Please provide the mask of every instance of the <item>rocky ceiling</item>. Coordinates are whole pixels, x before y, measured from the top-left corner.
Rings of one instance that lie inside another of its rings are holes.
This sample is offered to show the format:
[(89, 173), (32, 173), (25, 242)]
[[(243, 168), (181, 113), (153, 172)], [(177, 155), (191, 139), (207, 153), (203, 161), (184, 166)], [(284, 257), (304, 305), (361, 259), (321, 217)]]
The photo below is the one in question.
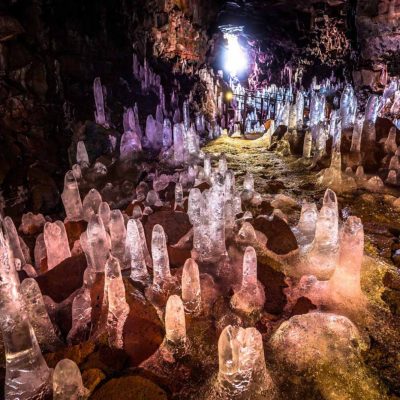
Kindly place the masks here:
[[(272, 80), (277, 80), (278, 76), (273, 76), (287, 64), (304, 69), (308, 75), (326, 75), (332, 70), (341, 70), (347, 78), (353, 77), (358, 86), (368, 86), (375, 90), (380, 86), (379, 81), (385, 78), (386, 71), (394, 75), (399, 73), (400, 35), (400, 0), (327, 0), (323, 1), (309, 0), (300, 1), (292, 0), (235, 0), (225, 2), (220, 11), (218, 25), (244, 25), (244, 38), (256, 52), (256, 60), (261, 54), (261, 74)], [(262, 64), (268, 66), (263, 71)]]

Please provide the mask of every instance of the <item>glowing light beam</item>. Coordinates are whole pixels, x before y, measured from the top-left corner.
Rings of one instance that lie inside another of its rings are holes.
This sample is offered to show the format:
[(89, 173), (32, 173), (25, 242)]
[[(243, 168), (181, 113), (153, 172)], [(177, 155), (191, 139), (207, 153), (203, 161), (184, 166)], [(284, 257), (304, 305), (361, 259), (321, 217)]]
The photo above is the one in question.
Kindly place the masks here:
[(247, 69), (248, 64), (247, 61), (247, 56), (245, 52), (240, 45), (237, 36), (233, 34), (226, 33), (224, 36), (228, 43), (225, 55), (225, 61), (224, 68), (232, 77), (237, 76), (237, 74)]

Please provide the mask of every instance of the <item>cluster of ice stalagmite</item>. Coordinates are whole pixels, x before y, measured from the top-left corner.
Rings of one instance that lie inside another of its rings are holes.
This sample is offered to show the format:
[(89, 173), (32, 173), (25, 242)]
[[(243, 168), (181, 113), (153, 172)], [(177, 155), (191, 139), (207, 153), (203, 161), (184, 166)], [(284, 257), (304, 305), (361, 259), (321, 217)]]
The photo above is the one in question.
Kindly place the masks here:
[[(337, 191), (349, 191), (359, 187), (378, 192), (384, 190), (384, 182), (389, 185), (398, 186), (398, 149), (395, 117), (399, 110), (399, 99), (398, 80), (392, 78), (391, 82), (387, 86), (382, 97), (376, 94), (370, 95), (364, 109), (359, 107), (357, 97), (353, 88), (350, 84), (342, 85), (331, 85), (328, 80), (319, 86), (315, 80), (306, 97), (303, 91), (298, 90), (295, 102), (281, 101), (277, 105), (274, 119), (275, 124), (287, 126), (287, 131), (274, 147), (277, 153), (286, 156), (290, 154), (293, 146), (299, 142), (303, 144), (302, 158), (295, 163), (315, 169), (320, 163), (325, 164), (327, 156), (331, 158), (330, 167), (320, 172), (318, 180), (319, 184), (325, 187), (329, 187)], [(377, 140), (376, 125), (378, 115), (392, 121), (393, 125), (384, 139)], [(381, 167), (380, 176), (366, 175), (365, 170), (369, 173), (376, 171)], [(305, 118), (304, 113), (305, 103), (309, 108), (309, 119)], [(381, 149), (385, 155), (381, 161), (377, 159), (380, 153), (377, 149)], [(271, 140), (271, 133), (265, 132), (264, 136), (268, 139), (268, 147)], [(328, 105), (328, 99), (333, 96), (333, 103)], [(349, 139), (351, 143), (350, 150), (346, 147)], [(336, 95), (338, 90), (342, 91), (340, 98)], [(342, 135), (346, 144), (342, 144)], [(341, 154), (344, 148), (346, 154)]]
[[(41, 266), (51, 270), (81, 249), (88, 260), (82, 286), (74, 295), (72, 302), (72, 326), (67, 336), (68, 344), (106, 337), (110, 348), (124, 349), (125, 324), (131, 314), (125, 285), (130, 280), (143, 291), (145, 297), (156, 309), (165, 327), (165, 339), (159, 350), (164, 362), (173, 363), (190, 358), (198, 339), (187, 327), (188, 321), (204, 320), (210, 314), (210, 285), (225, 296), (233, 290), (225, 309), (231, 318), (227, 324), (223, 317), (217, 321), (221, 329), (218, 345), (219, 370), (204, 392), (207, 400), (236, 398), (249, 399), (275, 398), (272, 367), (265, 364), (262, 335), (253, 327), (247, 327), (260, 319), (268, 296), (257, 275), (257, 251), (275, 262), (283, 259), (266, 248), (266, 236), (255, 230), (250, 211), (243, 213), (242, 205), (258, 206), (265, 197), (255, 191), (254, 177), (246, 173), (241, 191), (236, 185), (234, 172), (229, 169), (226, 157), (221, 156), (213, 168), (211, 156), (201, 155), (197, 133), (190, 123), (188, 103), (183, 108), (183, 123), (177, 111), (173, 127), (165, 117), (165, 105), (159, 104), (155, 118), (149, 118), (144, 136), (140, 132), (136, 110), (126, 110), (124, 130), (126, 137), (121, 144), (121, 161), (134, 160), (142, 145), (161, 151), (162, 157), (172, 165), (187, 166), (174, 174), (151, 172), (152, 180), (142, 181), (129, 189), (131, 216), (117, 208), (112, 186), (99, 187), (109, 170), (89, 158), (83, 141), (77, 147), (77, 164), (66, 175), (62, 198), (67, 217), (64, 223), (26, 217), (24, 225), (44, 224), (44, 231), (35, 245), (36, 274), (42, 273)], [(53, 372), (47, 367), (40, 350), (51, 351), (64, 346), (49, 316), (38, 284), (31, 278), (25, 279), (20, 286), (17, 267), (29, 272), (29, 260), (24, 251), (24, 245), (11, 219), (1, 220), (0, 243), (0, 312), (7, 317), (0, 319), (6, 353), (6, 399), (39, 397), (52, 391), (56, 399), (84, 398), (88, 395), (76, 365), (70, 360), (62, 360)], [(282, 268), (293, 280), (288, 289), (288, 309), (301, 297), (308, 297), (319, 309), (349, 316), (366, 304), (359, 281), (363, 251), (363, 228), (359, 219), (350, 216), (340, 229), (337, 195), (328, 188), (320, 211), (314, 203), (304, 203), (299, 222), (293, 229), (300, 250)], [(278, 328), (270, 342), (274, 358), (282, 357), (289, 368), (314, 377), (318, 367), (325, 368), (335, 345), (338, 374), (346, 361), (346, 349), (359, 339), (357, 328), (344, 316), (319, 312), (292, 317)], [(310, 158), (313, 152), (319, 156), (325, 151), (326, 139), (330, 134), (333, 144), (331, 167), (322, 174), (323, 184), (330, 185), (343, 181), (340, 147), (343, 127), (339, 119), (340, 114), (350, 129), (353, 122), (355, 99), (349, 87), (343, 98), (343, 108), (332, 114), (330, 130), (325, 128), (324, 86), (314, 95), (311, 110), (312, 129), (307, 133), (304, 148), (305, 157)], [(144, 229), (145, 218), (163, 207), (177, 213), (185, 213), (186, 199), (188, 216), (193, 228), (179, 241), (190, 245), (191, 257), (181, 264), (182, 277), (171, 268), (166, 227), (156, 223), (151, 232), (151, 249), (147, 247)], [(297, 95), (296, 107), (287, 103), (282, 112), (282, 119), (293, 131), (303, 126), (304, 96)], [(151, 90), (160, 86), (157, 78), (151, 74), (146, 63), (143, 71), (136, 62), (135, 73), (144, 76), (144, 89)], [(87, 226), (74, 244), (65, 226)], [(100, 91), (98, 82), (97, 121), (107, 123)], [(226, 246), (235, 244), (244, 261), (234, 264)], [(374, 119), (376, 100), (371, 100), (365, 120), (369, 123)], [(396, 152), (394, 134), (384, 142), (388, 154)], [(364, 127), (354, 139), (353, 152), (360, 152)], [(164, 198), (161, 194), (171, 183), (175, 185), (173, 199)], [(351, 351), (352, 362), (362, 364), (359, 353)], [(318, 349), (317, 365), (313, 365), (311, 348)], [(358, 165), (356, 179), (362, 179), (362, 166)], [(241, 272), (238, 280), (233, 277), (237, 264)], [(283, 213), (275, 210), (274, 216), (286, 217)], [(332, 377), (331, 388), (337, 388), (337, 382)], [(99, 290), (103, 301), (98, 305)], [(355, 118), (356, 130), (361, 124)], [(102, 314), (95, 320), (96, 310)], [(391, 167), (398, 167), (394, 158)]]
[(328, 279), (335, 269), (337, 262), (339, 247), (339, 218), (337, 198), (335, 193), (328, 188), (324, 196), (322, 208), (317, 215), (316, 207), (311, 204), (304, 204), (302, 210), (300, 221), (295, 230), (296, 235), (299, 239), (299, 244), (302, 244), (301, 252), (304, 256), (298, 267), (300, 274), (311, 274), (322, 279)]

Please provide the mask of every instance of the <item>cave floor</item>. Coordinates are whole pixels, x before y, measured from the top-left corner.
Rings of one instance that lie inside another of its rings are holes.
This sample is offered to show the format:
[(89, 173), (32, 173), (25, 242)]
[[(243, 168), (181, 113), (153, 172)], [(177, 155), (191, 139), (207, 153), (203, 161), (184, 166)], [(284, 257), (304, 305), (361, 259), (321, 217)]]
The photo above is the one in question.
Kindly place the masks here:
[[(301, 200), (314, 201), (320, 208), (325, 187), (318, 186), (315, 171), (310, 171), (298, 163), (298, 157), (291, 156), (283, 157), (273, 151), (269, 151), (263, 138), (252, 140), (241, 138), (233, 138), (226, 136), (221, 137), (207, 144), (202, 150), (211, 155), (213, 160), (217, 160), (222, 154), (226, 156), (229, 168), (234, 171), (237, 184), (241, 185), (247, 171), (254, 175), (255, 190), (264, 196), (268, 197), (280, 193), (291, 197), (297, 200), (299, 206), (292, 209), (286, 210), (289, 224), (293, 225), (297, 223), (300, 214)], [(354, 190), (350, 192), (337, 193), (340, 210), (342, 218), (354, 215), (362, 219), (366, 237), (366, 254), (380, 258), (391, 263), (391, 255), (396, 240), (400, 233), (400, 209), (395, 209), (391, 204), (395, 196), (400, 198), (400, 192), (388, 187), (384, 193), (374, 193), (361, 189)]]
[[(342, 220), (351, 215), (360, 217), (364, 226), (365, 237), (364, 258), (361, 276), (362, 288), (368, 299), (369, 317), (363, 321), (358, 321), (358, 326), (368, 335), (371, 346), (364, 356), (365, 362), (379, 377), (389, 389), (394, 398), (399, 398), (393, 393), (399, 393), (400, 385), (398, 378), (400, 371), (399, 355), (400, 325), (399, 319), (400, 309), (400, 280), (398, 271), (399, 261), (396, 251), (400, 246), (399, 242), (400, 228), (399, 210), (391, 206), (395, 197), (399, 197), (399, 193), (388, 187), (383, 193), (374, 193), (359, 189), (348, 192), (338, 193), (339, 211)], [(318, 186), (315, 171), (309, 171), (297, 161), (298, 157), (291, 156), (283, 157), (274, 152), (267, 150), (267, 144), (263, 138), (252, 140), (223, 136), (205, 145), (203, 151), (210, 154), (216, 163), (221, 154), (225, 154), (229, 166), (235, 173), (237, 183), (240, 188), (247, 171), (253, 174), (255, 183), (255, 190), (270, 200), (276, 194), (280, 193), (291, 197), (297, 201), (297, 206), (282, 209), (286, 215), (290, 226), (296, 225), (300, 214), (301, 203), (303, 199), (316, 202), (320, 209), (325, 188)]]

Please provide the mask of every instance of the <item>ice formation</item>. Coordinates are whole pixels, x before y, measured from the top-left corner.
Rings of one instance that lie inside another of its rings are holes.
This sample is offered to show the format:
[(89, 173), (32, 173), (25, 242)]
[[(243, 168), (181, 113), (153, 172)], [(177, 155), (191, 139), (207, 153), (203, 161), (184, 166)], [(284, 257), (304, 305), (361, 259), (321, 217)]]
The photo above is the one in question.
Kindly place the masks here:
[(261, 311), (265, 302), (265, 295), (263, 286), (257, 281), (257, 256), (253, 247), (247, 247), (244, 254), (242, 278), (240, 289), (236, 291), (231, 300), (231, 305), (236, 310), (248, 314), (256, 313)]
[(171, 295), (168, 299), (166, 306), (165, 315), (165, 337), (167, 346), (172, 349), (174, 353), (185, 349), (187, 345), (186, 327), (184, 307), (182, 301), (180, 297), (176, 295)]
[(357, 110), (357, 99), (352, 86), (349, 84), (345, 86), (345, 87), (342, 93), (340, 104), (340, 108), (341, 120), (342, 129), (351, 129), (354, 124), (355, 114)]
[[(325, 398), (350, 399), (356, 398), (372, 400), (382, 398), (381, 389), (376, 379), (372, 377), (362, 360), (362, 351), (367, 350), (367, 345), (357, 328), (348, 318), (335, 314), (316, 312), (293, 316), (287, 321), (283, 322), (271, 337), (270, 344), (274, 355), (277, 371), (281, 373), (289, 368), (294, 373), (293, 378), (297, 383), (293, 389), (298, 390), (303, 387), (303, 396), (312, 396), (317, 393)], [(353, 379), (356, 370), (357, 378)]]
[(251, 397), (251, 392), (260, 393), (268, 398), (273, 395), (273, 383), (266, 369), (265, 364), (262, 338), (259, 332), (254, 328), (245, 328), (228, 325), (222, 332), (219, 338), (218, 347), (219, 367), (216, 388), (219, 398), (227, 399), (236, 398), (246, 398)]
[(64, 184), (64, 188), (63, 192), (61, 196), (67, 217), (68, 220), (73, 221), (78, 221), (82, 219), (83, 215), (83, 208), (79, 190), (78, 184), (72, 171), (68, 171), (65, 176)]
[(95, 189), (91, 189), (85, 197), (83, 201), (83, 216), (86, 221), (89, 222), (90, 218), (94, 215), (98, 213), (98, 211), (99, 207), (102, 202), (102, 198), (99, 192)]
[(297, 296), (306, 296), (317, 306), (334, 312), (343, 313), (346, 315), (354, 315), (355, 311), (360, 316), (364, 311), (365, 303), (365, 298), (361, 289), (361, 266), (363, 258), (364, 240), (363, 226), (360, 219), (356, 217), (349, 217), (343, 226), (341, 231), (339, 256), (336, 268), (328, 281), (319, 281), (313, 276), (305, 276), (300, 281)]
[[(81, 246), (86, 247), (86, 251), (84, 250), (89, 260), (90, 267), (93, 268), (93, 272), (103, 273), (106, 261), (108, 257), (111, 247), (110, 239), (108, 235), (105, 230), (102, 220), (98, 215), (93, 215), (90, 219), (88, 224), (86, 233), (87, 239), (87, 246)], [(81, 241), (82, 243), (82, 236)]]
[(83, 386), (81, 374), (78, 367), (75, 362), (69, 359), (63, 359), (57, 363), (53, 373), (53, 400), (83, 400), (87, 399), (89, 395), (89, 391)]
[(107, 319), (107, 325), (108, 341), (111, 348), (123, 348), (123, 331), (124, 325), (130, 310), (125, 298), (125, 289), (121, 273), (120, 265), (118, 259), (110, 255), (105, 266), (105, 285), (104, 289), (107, 305), (108, 312)]
[(123, 216), (120, 210), (113, 210), (110, 214), (110, 218), (109, 227), (111, 243), (111, 254), (118, 259), (121, 265), (124, 265), (126, 257), (126, 247), (125, 243), (127, 234), (125, 226), (125, 221)]
[(35, 334), (24, 309), (24, 304), (18, 289), (19, 281), (15, 268), (14, 259), (12, 252), (9, 246), (9, 238), (3, 222), (0, 218), (0, 273), (1, 277), (0, 292), (0, 309), (2, 317), (0, 323), (5, 352), (5, 400), (12, 400), (16, 399), (27, 400), (34, 398), (44, 398), (51, 394), (50, 379), (51, 381), (52, 370), (48, 368), (40, 350)]
[(54, 351), (63, 345), (56, 332), (47, 312), (41, 291), (36, 281), (30, 277), (22, 281), (20, 288), (20, 290), (27, 314), (39, 344), (42, 350)]
[(131, 270), (130, 277), (135, 281), (146, 281), (149, 275), (147, 270), (145, 257), (144, 250), (145, 243), (143, 243), (142, 238), (140, 234), (138, 226), (141, 222), (135, 219), (129, 219), (127, 226), (127, 245), (128, 257), (130, 260), (130, 266)]
[(46, 246), (47, 262), (47, 266), (49, 270), (53, 268), (59, 264), (67, 258), (71, 257), (71, 254), (69, 246), (68, 239), (64, 224), (60, 220), (53, 223), (47, 222), (44, 227), (44, 241)]
[(201, 312), (202, 304), (200, 280), (199, 269), (197, 263), (192, 259), (190, 258), (185, 262), (182, 274), (182, 299), (184, 306), (186, 312), (192, 314), (198, 314)]
[(171, 279), (171, 274), (165, 234), (163, 227), (160, 225), (155, 225), (153, 229), (152, 236), (151, 248), (153, 263), (153, 286), (158, 289), (163, 289), (164, 284), (168, 283)]
[(78, 141), (77, 145), (77, 149), (76, 160), (80, 167), (83, 168), (88, 168), (90, 165), (89, 157), (86, 149), (85, 144), (83, 141)]
[[(325, 193), (323, 201), (323, 205), (320, 211), (316, 222), (314, 239), (303, 261), (303, 265), (302, 269), (303, 273), (313, 275), (322, 280), (326, 280), (330, 278), (336, 267), (338, 257), (339, 241), (339, 222), (338, 207), (336, 195), (332, 190), (328, 189)], [(311, 225), (315, 222), (311, 220), (307, 222)]]
[(4, 227), (7, 233), (8, 237), (9, 245), (14, 257), (20, 261), (21, 265), (25, 265), (26, 263), (25, 256), (21, 247), (21, 240), (19, 236), (13, 221), (10, 217), (6, 216), (3, 221)]
[(96, 77), (94, 81), (93, 87), (95, 103), (96, 107), (95, 118), (97, 124), (101, 125), (106, 128), (110, 127), (106, 120), (105, 105), (103, 87), (101, 83), (100, 77)]

